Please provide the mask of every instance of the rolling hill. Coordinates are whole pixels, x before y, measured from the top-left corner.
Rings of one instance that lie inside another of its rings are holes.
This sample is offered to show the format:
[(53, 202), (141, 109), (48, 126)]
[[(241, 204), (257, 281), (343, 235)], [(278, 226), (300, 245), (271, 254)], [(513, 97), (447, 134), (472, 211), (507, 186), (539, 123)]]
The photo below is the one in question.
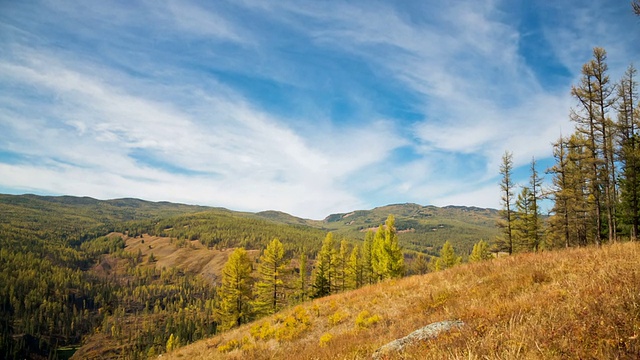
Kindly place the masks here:
[(425, 325), (444, 320), (463, 320), (462, 328), (442, 334), (437, 338), (412, 344), (401, 354), (391, 354), (391, 358), (414, 359), (438, 359), (453, 358), (476, 359), (563, 359), (570, 358), (593, 359), (640, 359), (640, 243), (619, 243), (600, 247), (579, 248), (550, 252), (521, 254), (460, 266), (441, 272), (389, 281), (305, 303), (230, 331), (164, 354), (163, 359), (362, 359), (370, 359), (376, 349)]

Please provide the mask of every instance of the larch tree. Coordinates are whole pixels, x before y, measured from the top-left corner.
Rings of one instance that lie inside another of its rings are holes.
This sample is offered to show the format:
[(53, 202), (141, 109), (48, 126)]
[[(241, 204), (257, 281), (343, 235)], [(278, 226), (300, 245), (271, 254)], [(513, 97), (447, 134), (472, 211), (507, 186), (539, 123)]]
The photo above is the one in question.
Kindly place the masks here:
[(587, 244), (590, 238), (595, 237), (596, 228), (594, 219), (595, 197), (591, 194), (589, 181), (592, 169), (591, 154), (586, 136), (578, 132), (567, 138), (560, 138), (554, 146), (554, 156), (557, 163), (547, 171), (553, 175), (551, 194), (554, 201), (547, 234), (548, 246), (553, 247), (566, 247), (578, 245), (582, 246)]
[(335, 270), (333, 267), (333, 260), (336, 252), (335, 247), (335, 241), (331, 232), (328, 232), (323, 242), (322, 247), (317, 257), (316, 262), (315, 274), (313, 287), (314, 291), (313, 297), (317, 298), (329, 295), (332, 293), (332, 286), (334, 282), (334, 274)]
[(436, 270), (439, 271), (450, 268), (454, 267), (462, 262), (462, 258), (457, 255), (451, 243), (447, 240), (444, 244), (441, 250), (440, 255), (436, 262)]
[(529, 184), (531, 200), (530, 232), (531, 238), (531, 244), (534, 251), (538, 251), (542, 242), (543, 232), (542, 225), (543, 223), (541, 218), (539, 204), (540, 206), (540, 200), (542, 196), (542, 188), (543, 178), (539, 176), (536, 166), (537, 164), (535, 158), (532, 158), (530, 169), (530, 179)]
[(372, 262), (373, 256), (373, 244), (375, 236), (373, 230), (368, 230), (365, 234), (365, 238), (361, 249), (362, 269), (363, 284), (373, 284), (375, 281)]
[(478, 243), (474, 244), (472, 252), (469, 257), (469, 262), (477, 262), (490, 259), (492, 258), (491, 252), (490, 254), (489, 249), (488, 243), (481, 239)]
[(360, 256), (361, 252), (360, 247), (356, 245), (353, 248), (349, 256), (347, 267), (347, 289), (355, 289), (360, 287), (364, 285), (363, 278), (363, 271), (362, 260)]
[(348, 275), (349, 270), (348, 265), (350, 253), (349, 244), (346, 239), (342, 239), (340, 243), (340, 248), (334, 260), (335, 268), (335, 292), (341, 292), (347, 290), (347, 283), (349, 282)]
[(297, 293), (296, 297), (299, 302), (303, 302), (307, 300), (308, 292), (308, 281), (307, 268), (308, 262), (306, 253), (303, 250), (300, 255), (299, 262), (299, 276), (297, 286)]
[(388, 258), (385, 251), (384, 246), (385, 237), (384, 232), (384, 227), (381, 223), (376, 231), (373, 239), (372, 248), (372, 277), (374, 282), (377, 282), (383, 279), (386, 271)]
[(552, 209), (552, 214), (549, 219), (549, 225), (547, 237), (547, 242), (550, 247), (558, 247), (561, 245), (568, 248), (570, 244), (570, 215), (573, 196), (569, 182), (570, 175), (567, 139), (560, 137), (553, 145), (553, 155), (556, 163), (546, 171), (552, 175), (552, 187), (550, 192), (554, 205)]
[(397, 233), (395, 226), (395, 219), (393, 215), (389, 215), (384, 226), (380, 225), (374, 237), (373, 248), (372, 265), (376, 278), (379, 280), (402, 277), (404, 274), (404, 255), (399, 245)]
[(620, 178), (621, 216), (630, 226), (630, 238), (635, 241), (638, 236), (638, 230), (640, 226), (640, 140), (637, 133), (640, 128), (640, 115), (636, 77), (637, 71), (631, 64), (625, 73), (618, 86), (618, 101), (617, 105), (618, 115), (617, 125), (619, 130), (619, 160), (622, 165), (622, 172)]
[(615, 208), (616, 202), (616, 181), (614, 151), (613, 147), (615, 131), (611, 120), (608, 116), (609, 109), (614, 105), (615, 99), (612, 95), (614, 91), (607, 74), (606, 50), (596, 47), (593, 51), (593, 59), (582, 66), (582, 77), (579, 85), (572, 87), (571, 93), (578, 103), (578, 108), (572, 109), (571, 118), (576, 124), (576, 131), (586, 137), (591, 171), (588, 178), (589, 190), (589, 196), (593, 198), (594, 206), (594, 213), (592, 217), (595, 223), (594, 240), (596, 244), (601, 244), (604, 227), (602, 220), (603, 211), (606, 216), (608, 236), (609, 240), (615, 240), (616, 230)]
[(286, 303), (286, 296), (285, 292), (286, 286), (285, 281), (285, 273), (288, 261), (284, 257), (284, 248), (279, 239), (275, 238), (266, 248), (260, 258), (260, 263), (258, 269), (259, 280), (255, 286), (255, 299), (253, 303), (254, 312), (259, 316), (270, 315), (280, 310)]
[(513, 239), (513, 252), (526, 251), (532, 251), (532, 246), (531, 245), (533, 236), (532, 225), (533, 212), (532, 205), (532, 194), (529, 187), (523, 187), (517, 197), (515, 203), (515, 211), (513, 215), (512, 233)]
[(497, 225), (502, 229), (502, 234), (495, 240), (497, 250), (506, 252), (511, 255), (513, 252), (513, 232), (514, 212), (513, 208), (514, 196), (514, 191), (515, 185), (512, 178), (513, 164), (513, 154), (505, 150), (500, 167), (500, 173), (502, 177), (500, 184), (502, 209), (500, 211), (500, 220)]
[(538, 205), (541, 191), (542, 181), (536, 168), (536, 160), (532, 159), (530, 170), (530, 178), (528, 186), (523, 187), (515, 202), (516, 209), (515, 209), (513, 225), (514, 247), (524, 251), (538, 251), (541, 242), (542, 234), (541, 230), (542, 226)]
[(412, 263), (411, 266), (411, 270), (413, 274), (417, 274), (419, 275), (426, 274), (429, 270), (429, 263), (426, 259), (425, 255), (421, 253), (419, 253), (415, 258)]
[(230, 256), (223, 269), (222, 274), (221, 295), (218, 312), (221, 321), (220, 330), (227, 330), (240, 325), (249, 320), (250, 316), (251, 284), (251, 277), (252, 265), (245, 248), (236, 248)]

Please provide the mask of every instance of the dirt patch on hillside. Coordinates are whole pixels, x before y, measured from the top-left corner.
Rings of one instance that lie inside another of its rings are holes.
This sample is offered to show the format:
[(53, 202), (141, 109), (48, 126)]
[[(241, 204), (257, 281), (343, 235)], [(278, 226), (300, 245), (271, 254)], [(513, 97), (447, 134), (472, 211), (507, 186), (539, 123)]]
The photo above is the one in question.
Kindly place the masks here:
[[(121, 235), (126, 243), (125, 250), (136, 255), (140, 251), (143, 257), (143, 261), (147, 262), (152, 252), (155, 259), (155, 265), (157, 269), (176, 267), (186, 272), (199, 274), (215, 283), (219, 283), (222, 270), (229, 256), (233, 252), (233, 248), (221, 250), (210, 249), (202, 245), (199, 240), (191, 241), (180, 241), (166, 237), (143, 235), (142, 237), (132, 238), (125, 235)], [(259, 250), (247, 250), (249, 256), (252, 260), (259, 256)]]

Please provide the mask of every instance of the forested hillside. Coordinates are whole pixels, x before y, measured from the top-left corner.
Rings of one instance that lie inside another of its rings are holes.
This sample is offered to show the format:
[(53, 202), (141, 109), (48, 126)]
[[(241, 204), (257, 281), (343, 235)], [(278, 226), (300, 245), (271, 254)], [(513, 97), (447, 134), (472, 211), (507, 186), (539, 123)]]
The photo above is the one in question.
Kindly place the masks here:
[(493, 209), (485, 209), (473, 207), (455, 206), (440, 207), (432, 206), (423, 206), (416, 204), (396, 204), (376, 208), (372, 210), (360, 210), (348, 213), (333, 214), (325, 218), (323, 226), (328, 230), (333, 232), (338, 236), (344, 235), (350, 238), (364, 238), (365, 231), (375, 227), (384, 222), (389, 213), (394, 215), (401, 245), (406, 249), (433, 255), (436, 255), (446, 241), (452, 241), (461, 254), (470, 254), (474, 244), (480, 240), (491, 241), (500, 233), (495, 224), (498, 218), (498, 211)]
[[(351, 280), (347, 280), (349, 257), (373, 245), (373, 236), (366, 242), (367, 230), (382, 225), (393, 211), (399, 214), (394, 233), (402, 247), (427, 254), (438, 254), (444, 242), (449, 240), (464, 253), (470, 252), (470, 244), (494, 232), (495, 211), (470, 208), (439, 208), (405, 204), (330, 216), (324, 221), (304, 220), (281, 212), (243, 213), (224, 209), (127, 199), (101, 201), (89, 198), (0, 195), (0, 276), (1, 322), (0, 353), (5, 358), (34, 358), (65, 354), (57, 349), (79, 346), (84, 339), (85, 345), (76, 356), (141, 358), (166, 351), (170, 336), (175, 347), (215, 333), (221, 320), (215, 312), (219, 304), (216, 287), (220, 285), (222, 266), (234, 248), (243, 247), (251, 252), (252, 282), (258, 282), (258, 256), (276, 237), (281, 241), (286, 262), (287, 303), (296, 303), (312, 296), (344, 291), (383, 278), (384, 269), (370, 270), (368, 275), (360, 272)], [(314, 287), (317, 276), (312, 268), (326, 266), (329, 288), (319, 291)], [(329, 230), (335, 232), (335, 241), (322, 252), (323, 240)], [(415, 252), (406, 252), (406, 271), (412, 271)], [(205, 271), (200, 271), (209, 260), (218, 264)]]

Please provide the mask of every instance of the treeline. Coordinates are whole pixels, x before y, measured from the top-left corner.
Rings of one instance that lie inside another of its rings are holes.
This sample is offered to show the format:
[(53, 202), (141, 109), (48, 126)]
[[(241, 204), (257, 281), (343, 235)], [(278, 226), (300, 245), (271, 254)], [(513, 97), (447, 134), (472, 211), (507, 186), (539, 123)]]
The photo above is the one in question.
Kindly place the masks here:
[(286, 256), (283, 244), (276, 238), (270, 242), (259, 259), (256, 279), (252, 278), (252, 263), (245, 249), (241, 247), (237, 248), (229, 258), (223, 269), (220, 300), (217, 311), (220, 321), (220, 328), (225, 330), (276, 312), (288, 305), (356, 288), (390, 278), (402, 277), (405, 273), (404, 256), (399, 244), (393, 216), (389, 216), (384, 225), (380, 225), (376, 232), (368, 231), (362, 246), (352, 246), (345, 238), (338, 244), (330, 231), (326, 236), (310, 272), (311, 264), (305, 252), (300, 252), (296, 267), (291, 258)]
[[(553, 145), (554, 164), (547, 172), (552, 178), (552, 186), (547, 189), (542, 189), (535, 162), (531, 162), (531, 174), (529, 183), (516, 195), (512, 175), (512, 154), (505, 152), (500, 171), (502, 175), (501, 187), (503, 208), (501, 212), (503, 234), (496, 243), (498, 250), (509, 252), (520, 251), (535, 251), (541, 247), (550, 248), (581, 246), (625, 239), (637, 240), (640, 222), (640, 111), (636, 70), (631, 64), (621, 79), (615, 83), (609, 78), (606, 51), (601, 48), (593, 48), (593, 59), (583, 65), (579, 84), (572, 86), (571, 93), (577, 104), (571, 111), (571, 119), (575, 125), (574, 133), (559, 138)], [(539, 204), (542, 199), (552, 199), (553, 206), (545, 228), (540, 216)]]

